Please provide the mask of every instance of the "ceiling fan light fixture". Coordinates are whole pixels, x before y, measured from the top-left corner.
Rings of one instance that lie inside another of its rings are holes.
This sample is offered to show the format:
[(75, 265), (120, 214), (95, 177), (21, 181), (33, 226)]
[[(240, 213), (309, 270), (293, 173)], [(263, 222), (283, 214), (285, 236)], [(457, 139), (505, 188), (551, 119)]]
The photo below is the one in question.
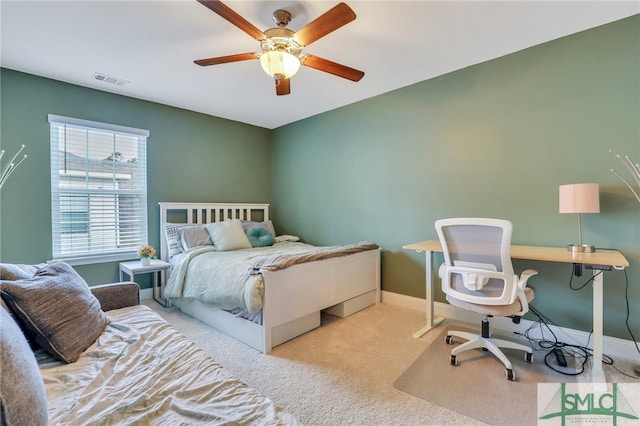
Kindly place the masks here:
[(256, 59), (260, 60), (261, 66), (266, 73), (275, 80), (276, 92), (278, 96), (290, 94), (290, 78), (295, 75), (302, 65), (356, 82), (364, 76), (364, 72), (312, 55), (303, 53), (303, 48), (338, 29), (356, 19), (355, 12), (342, 1), (324, 13), (295, 32), (286, 27), (292, 19), (291, 13), (282, 9), (277, 10), (273, 13), (273, 17), (278, 27), (268, 29), (263, 32), (248, 21), (220, 0), (197, 0), (203, 5), (256, 40), (260, 43), (260, 52), (243, 53), (195, 60), (195, 65), (206, 66)]
[(263, 69), (267, 74), (277, 80), (287, 79), (296, 74), (300, 67), (300, 61), (298, 57), (284, 50), (272, 50), (263, 53), (260, 57), (260, 62)]

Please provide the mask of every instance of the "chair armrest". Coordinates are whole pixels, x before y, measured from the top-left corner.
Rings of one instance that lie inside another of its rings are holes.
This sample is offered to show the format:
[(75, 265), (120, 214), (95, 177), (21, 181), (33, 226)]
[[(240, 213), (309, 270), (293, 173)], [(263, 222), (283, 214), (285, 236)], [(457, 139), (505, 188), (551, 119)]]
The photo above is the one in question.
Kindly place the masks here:
[(524, 289), (527, 285), (528, 280), (533, 276), (538, 274), (538, 271), (531, 269), (527, 269), (521, 273), (520, 278), (519, 276), (518, 286), (520, 289)]
[(99, 302), (103, 311), (107, 311), (140, 304), (139, 284), (132, 282), (120, 282), (122, 283), (117, 283), (94, 286), (90, 287), (90, 289)]

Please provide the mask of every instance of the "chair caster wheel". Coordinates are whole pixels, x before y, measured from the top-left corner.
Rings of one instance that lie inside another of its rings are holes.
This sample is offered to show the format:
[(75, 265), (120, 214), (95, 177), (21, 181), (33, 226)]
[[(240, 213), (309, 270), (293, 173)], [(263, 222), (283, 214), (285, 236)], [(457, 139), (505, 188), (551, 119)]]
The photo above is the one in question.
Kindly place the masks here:
[(456, 366), (457, 364), (458, 366), (457, 357), (456, 355), (450, 355), (450, 365)]
[(506, 369), (505, 371), (506, 375), (506, 379), (511, 381), (515, 381), (515, 375), (512, 369)]
[(529, 363), (533, 363), (533, 354), (531, 353), (525, 352), (525, 358), (524, 356), (525, 361)]
[(453, 336), (449, 336), (449, 335), (445, 337), (445, 342), (450, 345), (454, 343), (453, 338)]

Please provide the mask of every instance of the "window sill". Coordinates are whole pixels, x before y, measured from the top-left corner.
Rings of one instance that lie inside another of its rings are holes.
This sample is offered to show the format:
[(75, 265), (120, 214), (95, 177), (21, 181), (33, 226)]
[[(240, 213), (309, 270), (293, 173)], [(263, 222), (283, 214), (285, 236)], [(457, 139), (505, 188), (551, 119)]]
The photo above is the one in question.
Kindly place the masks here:
[(102, 263), (117, 262), (129, 260), (133, 260), (138, 259), (136, 252), (126, 252), (128, 253), (109, 254), (90, 256), (57, 257), (53, 259), (48, 263), (55, 261), (62, 261), (67, 263), (72, 266), (79, 265), (95, 264)]

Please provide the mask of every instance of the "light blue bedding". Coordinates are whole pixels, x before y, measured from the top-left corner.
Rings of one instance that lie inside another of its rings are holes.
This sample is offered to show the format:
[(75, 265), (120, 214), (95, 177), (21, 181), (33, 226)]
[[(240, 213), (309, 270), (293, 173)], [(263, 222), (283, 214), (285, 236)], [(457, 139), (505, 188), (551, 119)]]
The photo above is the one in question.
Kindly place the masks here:
[(251, 313), (259, 312), (262, 308), (264, 290), (263, 271), (278, 271), (302, 263), (317, 261), (379, 248), (376, 244), (367, 242), (333, 246), (319, 247), (292, 241), (282, 241), (270, 246), (220, 252), (212, 245), (188, 249), (175, 264), (164, 293), (165, 298), (197, 299), (204, 302), (213, 304), (219, 308), (228, 310), (236, 308), (241, 308)]
[(261, 274), (251, 275), (252, 265), (261, 258), (276, 255), (294, 255), (314, 251), (314, 246), (298, 242), (281, 242), (268, 247), (244, 249), (222, 252), (218, 252), (214, 246), (204, 246), (191, 249), (184, 253), (172, 272), (164, 291), (164, 296), (168, 298), (175, 298), (196, 299), (212, 304), (222, 309), (242, 308), (251, 313), (259, 312), (262, 307), (264, 288), (263, 278)]

